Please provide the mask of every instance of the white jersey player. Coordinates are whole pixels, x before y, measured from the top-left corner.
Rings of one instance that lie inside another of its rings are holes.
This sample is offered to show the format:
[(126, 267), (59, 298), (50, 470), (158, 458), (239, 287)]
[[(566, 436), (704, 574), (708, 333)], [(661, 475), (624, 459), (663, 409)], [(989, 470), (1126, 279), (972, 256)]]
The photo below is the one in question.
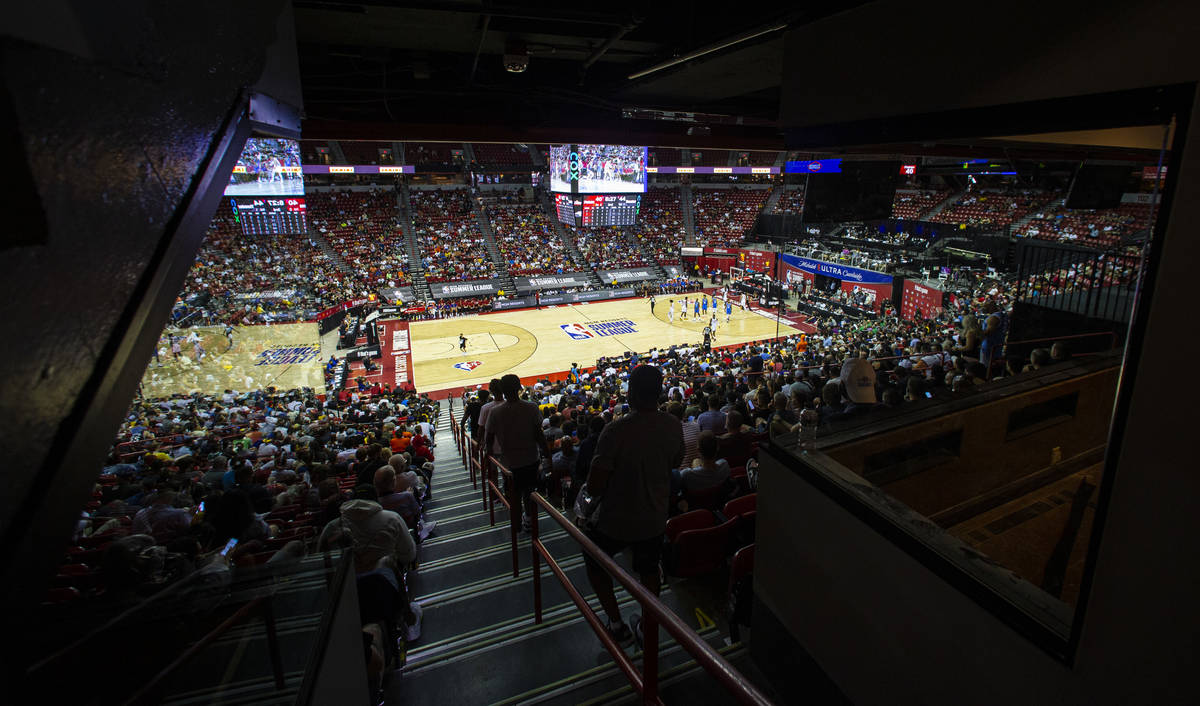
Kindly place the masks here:
[(747, 308), (747, 295), (744, 291), (741, 296), (741, 308), (746, 311)]
[(668, 319), (669, 323), (673, 323), (674, 318), (675, 306), (674, 300), (672, 299), (669, 304), (668, 313)]

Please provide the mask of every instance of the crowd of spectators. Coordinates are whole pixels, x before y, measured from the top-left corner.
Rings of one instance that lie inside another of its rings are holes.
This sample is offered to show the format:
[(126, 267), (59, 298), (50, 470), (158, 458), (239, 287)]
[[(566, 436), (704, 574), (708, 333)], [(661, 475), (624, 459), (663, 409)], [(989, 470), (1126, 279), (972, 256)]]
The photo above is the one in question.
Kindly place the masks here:
[(618, 227), (585, 228), (570, 227), (578, 249), (588, 266), (597, 270), (604, 270), (643, 266), (647, 264), (641, 250), (634, 245)]
[(682, 218), (682, 210), (679, 189), (655, 187), (648, 190), (642, 199), (642, 207), (632, 232), (640, 241), (646, 252), (659, 264), (681, 264), (680, 249), (684, 243), (686, 234)]
[(391, 190), (376, 189), (367, 191), (327, 191), (313, 192), (307, 195), (307, 208), (312, 228), (321, 233), (350, 268), (353, 276), (364, 285), (373, 288), (407, 286), (411, 281), (407, 249), (400, 224), (395, 193)]
[[(75, 569), (58, 582), (76, 604), (119, 609), (136, 603), (195, 572), (236, 572), (245, 567), (294, 563), (308, 554), (354, 544), (360, 573), (383, 567), (402, 576), (417, 559), (417, 546), (435, 527), (422, 508), (434, 489), (434, 433), (438, 407), (423, 395), (385, 389), (376, 383), (371, 396), (348, 390), (322, 399), (310, 390), (235, 392), (156, 399), (138, 398), (130, 407), (73, 537), (75, 545), (64, 560)], [(419, 606), (409, 606), (406, 594), (394, 591), (400, 625), (409, 640), (419, 635)]]
[(343, 273), (325, 251), (307, 235), (245, 235), (234, 221), (229, 200), (222, 200), (206, 234), (206, 238), (188, 274), (174, 311), (173, 326), (232, 324), (283, 323), (310, 320), (319, 312), (333, 304), (364, 295), (365, 289)]
[(552, 223), (538, 204), (502, 205), (498, 203), (491, 203), (484, 208), (491, 224), (496, 243), (510, 274), (516, 276), (572, 272), (580, 270), (582, 266), (575, 262)]
[(489, 257), (486, 246), (470, 201), (472, 197), (467, 189), (412, 190), (410, 196), (414, 229), (427, 282), (441, 282), (492, 278), (497, 269)]
[(738, 247), (753, 227), (769, 193), (767, 189), (709, 189), (693, 188), (694, 227), (697, 240), (700, 244), (711, 247)]

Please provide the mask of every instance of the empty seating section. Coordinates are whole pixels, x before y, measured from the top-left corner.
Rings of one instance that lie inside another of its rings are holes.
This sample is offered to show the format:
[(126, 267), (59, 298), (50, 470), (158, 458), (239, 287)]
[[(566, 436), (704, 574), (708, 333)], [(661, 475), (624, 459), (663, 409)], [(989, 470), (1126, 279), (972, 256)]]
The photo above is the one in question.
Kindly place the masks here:
[(766, 189), (704, 189), (694, 188), (693, 193), (694, 214), (696, 237), (701, 244), (714, 247), (730, 247), (739, 245), (754, 226), (757, 217), (769, 193)]
[(685, 239), (685, 227), (682, 220), (682, 210), (679, 190), (675, 188), (650, 188), (643, 197), (641, 209), (633, 233), (638, 237), (647, 253), (659, 264), (680, 264), (680, 249)]
[(548, 217), (539, 205), (531, 204), (505, 205), (490, 204), (486, 208), (496, 242), (510, 275), (529, 275), (576, 271), (582, 269), (572, 258)]
[(437, 282), (491, 278), (495, 273), (495, 267), (489, 258), (483, 237), (471, 205), (469, 192), (465, 189), (433, 190), (413, 190), (410, 195), (414, 230), (427, 282)]
[[(379, 142), (344, 140), (340, 140), (339, 144), (348, 164), (361, 164), (365, 165), (386, 164), (398, 164), (393, 144), (389, 142)], [(390, 154), (386, 160), (381, 158), (380, 150), (387, 150)]]
[(922, 220), (924, 215), (950, 196), (950, 190), (906, 190), (898, 189), (894, 197), (892, 213), (893, 218), (912, 220)]
[(1051, 194), (1033, 190), (1014, 190), (1005, 192), (988, 190), (988, 191), (969, 192), (931, 218), (933, 222), (1003, 227), (1010, 225), (1028, 215), (1031, 211), (1051, 198)]
[(307, 319), (312, 312), (358, 296), (362, 288), (355, 285), (308, 235), (244, 235), (234, 220), (229, 200), (222, 200), (207, 233), (206, 238), (188, 274), (181, 297), (190, 302), (194, 296), (206, 294), (212, 297), (204, 308), (206, 319), (202, 321), (189, 320), (191, 324), (224, 322), (240, 319), (249, 300), (238, 295), (286, 290), (297, 290), (291, 297), (263, 302), (272, 321), (294, 321)]
[(776, 203), (774, 209), (775, 213), (798, 215), (803, 212), (805, 192), (801, 187), (794, 189), (787, 189), (781, 193), (779, 198)]
[(648, 164), (652, 166), (681, 166), (681, 150), (673, 148), (650, 148)]
[(462, 143), (437, 142), (405, 142), (404, 147), (404, 156), (407, 163), (413, 165), (427, 167), (433, 167), (437, 166), (450, 168), (461, 164), (463, 158), (454, 156), (454, 151), (463, 149)]
[[(747, 158), (744, 163), (747, 166), (774, 166), (778, 157), (778, 153), (769, 151), (752, 151), (747, 153)], [(743, 164), (739, 153), (738, 163)]]
[(634, 248), (621, 231), (613, 226), (608, 228), (572, 228), (578, 249), (590, 267), (601, 270), (614, 268), (643, 266), (647, 264), (638, 250)]
[(301, 156), (302, 164), (327, 164), (325, 155), (321, 154), (317, 149), (321, 149), (328, 153), (328, 142), (321, 140), (300, 140)]
[(1061, 206), (1041, 212), (1021, 228), (1018, 236), (1107, 248), (1119, 245), (1123, 238), (1149, 227), (1150, 204), (1122, 204), (1119, 208), (1094, 210), (1068, 209)]
[(692, 150), (692, 166), (707, 166), (718, 167), (729, 166), (730, 152), (727, 150)]
[(476, 162), (485, 168), (497, 168), (530, 167), (532, 162), (528, 151), (511, 144), (479, 143), (472, 144)]
[(307, 195), (309, 216), (311, 227), (325, 236), (334, 249), (347, 263), (358, 280), (373, 287), (384, 286), (401, 286), (411, 281), (408, 272), (408, 254), (399, 222), (395, 194), (389, 190), (316, 192)]

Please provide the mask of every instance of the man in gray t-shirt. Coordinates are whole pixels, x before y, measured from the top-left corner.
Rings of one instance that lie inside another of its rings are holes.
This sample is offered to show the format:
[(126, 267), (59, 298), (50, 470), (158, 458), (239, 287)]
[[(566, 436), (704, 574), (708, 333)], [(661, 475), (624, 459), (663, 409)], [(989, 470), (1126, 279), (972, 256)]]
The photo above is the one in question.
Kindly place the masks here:
[[(612, 555), (632, 546), (634, 567), (642, 584), (657, 594), (660, 588), (659, 565), (662, 537), (667, 519), (672, 469), (678, 467), (685, 452), (680, 420), (656, 409), (662, 389), (662, 372), (657, 368), (641, 364), (629, 376), (629, 403), (634, 411), (605, 426), (599, 437), (587, 480), (587, 488), (598, 500), (599, 504), (593, 516), (594, 526), (586, 534), (606, 553)], [(623, 623), (609, 574), (585, 552), (588, 578), (608, 618), (608, 628), (618, 642), (630, 644), (640, 630), (640, 617), (632, 616), (633, 631)]]

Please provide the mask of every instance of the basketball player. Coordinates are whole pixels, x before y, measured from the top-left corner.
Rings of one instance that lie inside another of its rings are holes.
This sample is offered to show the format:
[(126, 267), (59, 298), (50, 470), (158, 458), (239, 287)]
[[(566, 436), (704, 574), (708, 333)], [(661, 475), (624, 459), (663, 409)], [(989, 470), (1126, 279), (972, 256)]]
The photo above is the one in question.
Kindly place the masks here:
[(228, 352), (232, 348), (234, 344), (233, 337), (234, 330), (231, 324), (226, 323), (224, 334), (227, 340), (228, 344), (225, 352)]
[(730, 321), (732, 310), (732, 301), (726, 298), (725, 303), (725, 322), (728, 324)]
[(708, 313), (708, 308), (709, 304), (707, 296), (701, 296), (702, 309), (704, 314), (706, 317)]
[(655, 298), (652, 294), (649, 300), (651, 311), (653, 317), (656, 302)]
[(707, 326), (703, 330), (703, 350), (706, 352), (711, 352), (711, 348), (713, 332), (711, 328)]
[(669, 300), (668, 319), (669, 323), (673, 323), (675, 307), (674, 300)]
[(747, 296), (744, 291), (741, 296), (741, 308), (746, 311), (747, 308)]
[(168, 333), (168, 337), (170, 344), (170, 349), (174, 359), (179, 359), (181, 356), (181, 344), (180, 342), (181, 338)]
[(460, 346), (459, 344), (460, 351), (465, 353), (466, 349), (467, 340), (461, 332), (459, 336)]
[(688, 299), (685, 297), (682, 304), (681, 311), (681, 320), (686, 320), (688, 311)]
[(197, 333), (193, 330), (187, 339), (193, 346), (194, 356), (197, 363), (201, 362), (202, 359), (205, 354), (200, 338)]
[(697, 322), (701, 320), (701, 305), (699, 300), (694, 302), (694, 318)]

